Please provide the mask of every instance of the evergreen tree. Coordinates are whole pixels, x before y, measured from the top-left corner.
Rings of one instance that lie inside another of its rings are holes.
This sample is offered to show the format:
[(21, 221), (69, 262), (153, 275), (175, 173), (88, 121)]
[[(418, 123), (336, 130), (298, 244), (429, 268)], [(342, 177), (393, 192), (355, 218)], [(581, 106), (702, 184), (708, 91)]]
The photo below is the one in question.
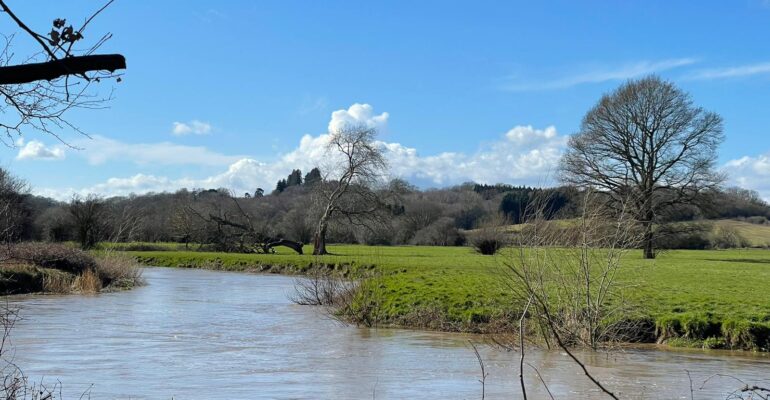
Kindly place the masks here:
[(286, 179), (282, 179), (278, 181), (274, 193), (280, 193), (284, 191), (287, 187), (287, 183)]
[(316, 167), (317, 168), (314, 168), (309, 172), (305, 175), (304, 182), (305, 186), (311, 186), (318, 182), (320, 182), (322, 178), (320, 170)]
[(302, 184), (302, 175), (301, 170), (297, 169), (294, 169), (288, 177), (286, 182), (287, 186), (287, 187), (292, 186), (298, 186)]

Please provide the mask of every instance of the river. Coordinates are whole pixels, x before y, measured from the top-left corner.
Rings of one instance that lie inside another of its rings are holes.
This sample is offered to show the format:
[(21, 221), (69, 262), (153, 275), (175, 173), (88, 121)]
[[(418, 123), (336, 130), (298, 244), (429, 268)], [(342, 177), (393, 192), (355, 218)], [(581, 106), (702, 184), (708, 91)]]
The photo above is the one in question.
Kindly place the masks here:
[[(287, 399), (404, 399), (408, 398), (477, 399), (481, 398), (480, 370), (467, 340), (481, 341), (478, 336), (393, 329), (360, 329), (334, 322), (312, 307), (294, 305), (287, 299), (293, 290), (293, 277), (179, 269), (149, 268), (143, 273), (149, 285), (134, 290), (90, 296), (31, 295), (10, 297), (11, 306), (20, 306), (22, 318), (12, 332), (13, 361), (31, 378), (51, 385), (60, 380), (65, 398), (70, 399), (87, 392), (92, 399), (245, 399), (264, 398)], [(593, 373), (624, 399), (691, 398), (687, 369), (692, 376), (695, 398), (722, 398), (742, 384), (728, 377), (714, 377), (701, 389), (702, 381), (714, 374), (728, 374), (752, 383), (766, 383), (770, 376), (770, 358), (763, 354), (639, 349), (604, 354), (580, 353)], [(564, 353), (530, 350), (526, 360), (538, 369), (556, 398), (585, 399), (601, 397)], [(518, 353), (504, 352), (483, 345), (479, 348), (487, 368), (486, 399), (519, 398)], [(531, 399), (547, 398), (546, 392), (533, 370), (528, 367), (526, 373)]]

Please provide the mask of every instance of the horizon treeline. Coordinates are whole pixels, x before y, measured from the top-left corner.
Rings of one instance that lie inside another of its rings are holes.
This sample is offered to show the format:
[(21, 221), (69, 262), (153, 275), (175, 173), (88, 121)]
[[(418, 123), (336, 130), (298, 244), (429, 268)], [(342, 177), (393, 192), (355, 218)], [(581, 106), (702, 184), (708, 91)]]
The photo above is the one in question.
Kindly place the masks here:
[[(62, 202), (30, 194), (27, 185), (4, 170), (0, 170), (0, 196), (8, 206), (0, 216), (2, 228), (15, 241), (29, 240), (58, 242), (78, 240), (85, 248), (102, 241), (174, 242), (217, 245), (221, 250), (232, 250), (231, 242), (237, 242), (240, 232), (247, 231), (267, 237), (310, 243), (320, 212), (316, 203), (314, 186), (323, 183), (321, 172), (316, 168), (303, 175), (301, 170), (295, 169), (268, 194), (260, 187), (253, 192), (237, 195), (226, 189), (182, 189), (172, 193), (166, 192), (103, 198), (93, 195)], [(446, 188), (420, 189), (403, 180), (395, 179), (377, 190), (383, 200), (381, 217), (366, 225), (352, 224), (342, 218), (331, 222), (328, 242), (388, 245), (461, 245), (465, 243), (464, 231), (503, 224), (518, 224), (526, 221), (528, 205), (539, 199), (542, 203), (540, 209), (548, 219), (568, 219), (580, 216), (583, 193), (575, 187), (563, 186), (541, 188), (503, 184), (466, 183)], [(733, 218), (743, 218), (755, 223), (766, 223), (770, 216), (770, 207), (753, 191), (736, 187), (703, 193), (696, 204), (677, 207), (662, 219), (667, 222)]]

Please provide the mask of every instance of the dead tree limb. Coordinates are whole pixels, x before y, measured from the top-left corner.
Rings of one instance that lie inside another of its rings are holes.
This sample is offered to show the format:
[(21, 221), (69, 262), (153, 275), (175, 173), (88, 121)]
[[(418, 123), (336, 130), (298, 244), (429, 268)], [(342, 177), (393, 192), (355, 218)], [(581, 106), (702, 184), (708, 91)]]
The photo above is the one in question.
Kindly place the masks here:
[(302, 243), (296, 242), (290, 240), (282, 239), (271, 241), (266, 244), (267, 248), (272, 248), (276, 246), (282, 246), (290, 248), (296, 252), (301, 255), (303, 254), (303, 247)]
[(0, 67), (0, 85), (21, 84), (44, 80), (49, 81), (68, 75), (81, 75), (87, 72), (98, 71), (109, 71), (111, 74), (117, 70), (126, 68), (126, 62), (125, 57), (119, 54), (110, 54), (106, 55), (96, 55), (76, 56), (44, 62)]

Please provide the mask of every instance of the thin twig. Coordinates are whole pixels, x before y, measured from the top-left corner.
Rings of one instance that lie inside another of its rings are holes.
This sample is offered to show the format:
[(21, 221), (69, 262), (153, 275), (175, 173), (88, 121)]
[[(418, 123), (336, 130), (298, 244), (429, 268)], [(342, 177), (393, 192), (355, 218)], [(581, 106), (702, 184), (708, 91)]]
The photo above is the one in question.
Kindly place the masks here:
[(690, 371), (685, 369), (686, 374), (687, 373), (689, 384), (690, 390), (690, 394), (691, 400), (694, 400), (694, 391), (692, 378), (690, 372)]
[(538, 369), (531, 364), (527, 363), (528, 366), (534, 370), (541, 383), (542, 383), (551, 400), (555, 400), (555, 398), (549, 388), (547, 384), (541, 375)]
[(485, 366), (482, 358), (476, 347), (470, 339), (468, 341), (474, 352), (478, 361), (481, 370), (481, 374), (482, 378), (478, 381), (482, 384), (482, 394), (481, 399), (484, 400), (485, 398), (485, 381), (488, 374), (485, 370)]
[(527, 400), (526, 385), (525, 385), (523, 369), (524, 369), (525, 356), (524, 339), (524, 320), (532, 301), (532, 296), (530, 296), (526, 305), (521, 314), (519, 321), (519, 332), (520, 354), (519, 377), (522, 393), (523, 400)]
[(0, 0), (0, 6), (4, 12), (8, 14), (17, 24), (21, 28), (32, 36), (43, 48), (53, 60), (56, 60), (57, 58), (53, 51), (45, 43), (40, 37), (40, 35), (35, 32), (31, 29), (15, 15), (5, 3), (6, 1)]

